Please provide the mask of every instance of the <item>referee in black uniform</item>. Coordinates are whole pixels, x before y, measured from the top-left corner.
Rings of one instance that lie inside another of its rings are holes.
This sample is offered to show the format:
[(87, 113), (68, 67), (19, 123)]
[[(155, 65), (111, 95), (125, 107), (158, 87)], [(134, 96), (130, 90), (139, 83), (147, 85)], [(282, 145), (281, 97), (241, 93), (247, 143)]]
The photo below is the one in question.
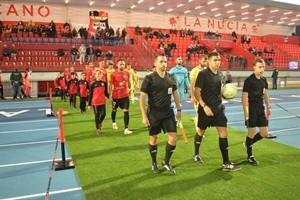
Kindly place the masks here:
[(215, 126), (218, 132), (219, 136), (219, 146), (223, 159), (223, 171), (236, 171), (242, 168), (229, 161), (228, 151), (227, 126), (227, 119), (224, 112), (224, 106), (222, 105), (221, 92), (221, 81), (218, 71), (221, 61), (219, 53), (215, 52), (211, 52), (208, 56), (208, 61), (209, 67), (206, 69), (201, 71), (198, 76), (195, 83), (195, 88), (194, 93), (195, 97), (199, 103), (198, 110), (198, 126), (200, 130), (195, 136), (194, 141), (194, 161), (201, 164), (203, 163), (199, 153), (200, 145), (204, 134), (207, 127)]
[[(174, 116), (174, 112), (171, 106), (171, 95), (173, 95), (175, 102), (177, 110), (177, 120), (180, 121), (181, 117), (181, 113), (179, 95), (177, 89), (176, 81), (174, 77), (166, 72), (167, 68), (167, 57), (164, 55), (157, 55), (154, 60), (154, 64), (156, 71), (146, 76), (142, 84), (140, 91), (141, 91), (140, 98), (140, 107), (142, 114), (142, 123), (146, 126), (148, 126), (150, 138), (149, 147), (150, 154), (152, 159), (152, 170), (155, 174), (160, 172), (157, 166), (157, 150), (158, 136), (161, 131), (168, 134), (168, 142), (166, 146), (165, 156), (162, 162), (163, 167), (172, 175), (176, 174), (175, 170), (171, 166), (169, 161), (176, 147), (177, 139), (177, 129), (176, 122)], [(146, 110), (146, 98), (148, 95), (148, 106)]]
[[(252, 153), (252, 145), (263, 138), (268, 137), (268, 125), (265, 112), (264, 103), (265, 102), (267, 109), (267, 114), (269, 115), (271, 114), (271, 110), (268, 92), (267, 93), (268, 85), (266, 78), (262, 76), (264, 72), (265, 68), (265, 63), (263, 59), (259, 58), (254, 60), (253, 67), (254, 72), (249, 77), (245, 79), (242, 94), (242, 101), (244, 112), (245, 124), (248, 129), (248, 134), (246, 140), (244, 144), (247, 149), (248, 158), (247, 159), (250, 164), (257, 166), (259, 163), (254, 157)], [(256, 127), (259, 127), (260, 132), (256, 134)]]

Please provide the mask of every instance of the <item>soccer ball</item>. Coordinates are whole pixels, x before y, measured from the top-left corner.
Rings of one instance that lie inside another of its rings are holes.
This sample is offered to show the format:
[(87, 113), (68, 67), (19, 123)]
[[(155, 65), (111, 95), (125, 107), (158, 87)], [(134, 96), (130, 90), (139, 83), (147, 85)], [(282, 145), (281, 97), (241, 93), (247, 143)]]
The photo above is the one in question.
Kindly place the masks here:
[(222, 96), (223, 98), (228, 100), (229, 99), (233, 99), (237, 94), (237, 88), (234, 84), (230, 83), (228, 83), (224, 85), (222, 91)]

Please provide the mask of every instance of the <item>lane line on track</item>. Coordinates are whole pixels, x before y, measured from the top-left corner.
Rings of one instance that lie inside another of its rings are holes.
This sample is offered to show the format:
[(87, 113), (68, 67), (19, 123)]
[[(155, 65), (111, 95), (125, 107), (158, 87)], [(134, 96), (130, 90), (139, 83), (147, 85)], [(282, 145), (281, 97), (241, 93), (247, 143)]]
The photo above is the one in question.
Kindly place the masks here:
[[(46, 160), (36, 161), (28, 162), (18, 163), (10, 164), (0, 165), (0, 168), (9, 167), (19, 166), (24, 165), (29, 165), (38, 164), (42, 163), (53, 162), (53, 159), (49, 159), (51, 160)], [(61, 158), (57, 158), (56, 161), (60, 161), (63, 159)], [(65, 159), (67, 160), (72, 159), (70, 158), (72, 157), (68, 157), (68, 158)]]
[(56, 130), (60, 129), (57, 127), (53, 127), (55, 128), (51, 128), (37, 129), (33, 129), (25, 130), (11, 131), (6, 131), (0, 132), (0, 134), (12, 133), (16, 133), (31, 132), (43, 131), (52, 130)]
[[(38, 197), (44, 197), (45, 195), (45, 193), (37, 193), (39, 194), (25, 195), (26, 196), (11, 197), (3, 199), (0, 200), (17, 200), (26, 199)], [(54, 191), (50, 192), (50, 195), (60, 194), (65, 193), (77, 191), (79, 191), (83, 188), (80, 187), (76, 187), (78, 188), (74, 188), (62, 190)], [(50, 198), (48, 199), (51, 199), (51, 195)]]
[(40, 144), (49, 143), (56, 142), (56, 140), (49, 140), (47, 141), (32, 142), (22, 143), (18, 143), (6, 144), (0, 145), (0, 149), (1, 147), (5, 147), (20, 146), (25, 145)]
[(295, 130), (300, 130), (300, 127), (298, 127), (294, 128), (283, 129), (271, 131), (268, 133), (275, 133), (288, 131)]
[(37, 123), (51, 121), (49, 122), (53, 121), (57, 121), (57, 118), (53, 118), (53, 119), (38, 120), (19, 121), (4, 122), (1, 122), (0, 125), (9, 124), (13, 124), (28, 123)]

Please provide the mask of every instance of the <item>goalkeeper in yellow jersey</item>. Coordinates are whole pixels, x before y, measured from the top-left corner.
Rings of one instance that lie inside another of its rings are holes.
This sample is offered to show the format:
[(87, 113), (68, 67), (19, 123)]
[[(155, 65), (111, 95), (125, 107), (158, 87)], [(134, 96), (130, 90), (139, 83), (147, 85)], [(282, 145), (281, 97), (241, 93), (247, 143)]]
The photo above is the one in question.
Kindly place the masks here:
[(199, 65), (193, 68), (190, 73), (190, 86), (191, 84), (190, 90), (191, 102), (194, 106), (195, 111), (196, 115), (196, 117), (194, 118), (195, 128), (196, 126), (196, 131), (198, 131), (197, 122), (198, 124), (197, 110), (198, 112), (198, 103), (194, 95), (195, 83), (198, 75), (202, 70), (206, 68), (207, 64), (207, 55), (204, 54), (199, 57)]
[(108, 68), (106, 69), (107, 75), (107, 85), (109, 88), (111, 78), (111, 74), (116, 70), (113, 68), (113, 62), (109, 62), (108, 64)]
[(140, 79), (138, 71), (135, 69), (134, 70), (134, 77), (133, 75), (134, 83), (134, 95), (136, 92), (140, 87), (140, 83), (139, 79)]

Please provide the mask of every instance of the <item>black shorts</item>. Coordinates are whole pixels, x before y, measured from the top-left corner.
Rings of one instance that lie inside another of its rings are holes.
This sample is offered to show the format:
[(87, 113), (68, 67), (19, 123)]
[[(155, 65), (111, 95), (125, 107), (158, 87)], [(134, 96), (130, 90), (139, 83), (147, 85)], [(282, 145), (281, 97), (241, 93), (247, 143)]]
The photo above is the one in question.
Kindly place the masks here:
[(115, 110), (117, 110), (118, 106), (119, 107), (122, 109), (127, 109), (128, 111), (130, 103), (129, 98), (130, 97), (123, 97), (125, 98), (117, 99), (113, 99), (112, 105), (112, 109)]
[(260, 105), (262, 106), (249, 106), (249, 127), (253, 128), (256, 127), (264, 127), (268, 126), (266, 118), (264, 106)]
[(157, 135), (155, 134), (161, 133), (161, 131), (162, 129), (164, 133), (173, 132), (177, 133), (177, 127), (173, 109), (171, 108), (169, 108), (164, 110), (150, 109), (148, 108), (147, 112), (147, 116), (149, 120), (150, 124), (149, 128), (148, 126), (149, 131), (149, 135)]
[(200, 105), (198, 108), (198, 127), (202, 130), (206, 130), (208, 126), (209, 127), (215, 126), (222, 127), (227, 127), (227, 118), (225, 115), (224, 111), (224, 107), (220, 107), (219, 110), (217, 107), (215, 108), (210, 107), (214, 114), (214, 116), (207, 116), (204, 110)]

